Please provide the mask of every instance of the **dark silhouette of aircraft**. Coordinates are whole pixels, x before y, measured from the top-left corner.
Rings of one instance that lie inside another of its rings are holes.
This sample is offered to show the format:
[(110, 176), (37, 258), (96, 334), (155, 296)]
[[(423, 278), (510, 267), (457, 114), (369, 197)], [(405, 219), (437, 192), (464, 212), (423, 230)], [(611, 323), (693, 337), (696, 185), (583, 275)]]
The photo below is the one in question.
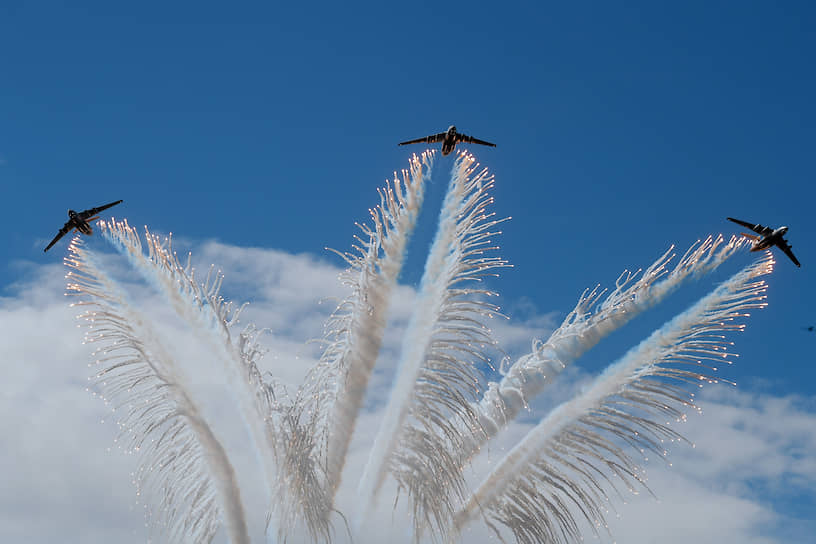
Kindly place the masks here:
[(728, 220), (753, 230), (757, 235), (742, 233), (740, 234), (755, 241), (750, 251), (757, 251), (768, 248), (775, 245), (781, 249), (792, 261), (796, 266), (800, 267), (801, 265), (792, 252), (792, 247), (783, 237), (789, 229), (786, 225), (775, 229), (758, 224), (751, 224), (731, 217), (727, 217)]
[(486, 141), (485, 141), (457, 132), (455, 126), (451, 125), (446, 132), (436, 134), (417, 139), (407, 141), (399, 143), (398, 145), (405, 145), (417, 143), (432, 143), (443, 142), (441, 151), (443, 155), (448, 155), (453, 151), (457, 143), (465, 142), (466, 143), (472, 143), (494, 147), (497, 145)]
[(74, 229), (86, 235), (92, 235), (93, 231), (90, 222), (98, 218), (97, 214), (111, 207), (123, 202), (123, 200), (120, 200), (98, 207), (78, 212), (68, 209), (69, 220), (64, 225), (53, 239), (43, 251), (46, 252), (67, 233)]
[(815, 330), (816, 330), (816, 326), (810, 325), (812, 326), (805, 327), (803, 328), (807, 331), (812, 332)]

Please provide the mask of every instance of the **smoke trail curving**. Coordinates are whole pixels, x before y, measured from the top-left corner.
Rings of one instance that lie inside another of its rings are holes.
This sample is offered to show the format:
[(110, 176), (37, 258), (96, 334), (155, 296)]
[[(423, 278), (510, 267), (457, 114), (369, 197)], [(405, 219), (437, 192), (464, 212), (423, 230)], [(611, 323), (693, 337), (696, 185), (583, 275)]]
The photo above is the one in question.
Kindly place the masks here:
[(90, 252), (83, 249), (81, 240), (76, 239), (71, 242), (65, 264), (69, 267), (67, 293), (84, 297), (72, 305), (87, 308), (79, 317), (88, 323), (86, 342), (101, 344), (95, 351), (97, 365), (103, 365), (94, 378), (104, 392), (103, 399), (112, 401), (119, 416), (120, 437), (126, 451), (140, 452), (140, 466), (134, 479), (138, 495), (157, 495), (162, 498), (152, 514), (153, 524), (163, 526), (170, 541), (209, 542), (216, 533), (222, 512), (230, 542), (250, 543), (241, 497), (234, 470), (224, 450), (188, 393), (188, 386), (174, 361), (142, 315), (127, 304), (125, 296), (112, 280), (98, 268)]
[(508, 453), (486, 478), (454, 518), (457, 530), (483, 512), (487, 523), (499, 534), (494, 522), (508, 527), (519, 542), (574, 542), (581, 537), (573, 508), (587, 521), (595, 526), (605, 525), (604, 515), (609, 499), (604, 483), (617, 492), (615, 479), (633, 491), (634, 486), (643, 485), (642, 467), (623, 449), (628, 446), (643, 454), (648, 450), (661, 457), (665, 457), (664, 441), (682, 439), (662, 418), (685, 420), (684, 408), (695, 407), (690, 387), (717, 381), (708, 374), (718, 369), (710, 364), (728, 362), (724, 332), (744, 329), (744, 325), (734, 324), (735, 319), (746, 316), (745, 310), (764, 307), (765, 282), (756, 278), (771, 273), (774, 261), (768, 252), (764, 258), (735, 275), (689, 309), (669, 322), (605, 371), (585, 393), (557, 408)]
[(732, 236), (726, 244), (719, 234), (693, 244), (670, 272), (667, 267), (673, 256), (673, 246), (642, 273), (625, 271), (617, 280), (615, 289), (599, 303), (605, 291), (598, 291), (598, 287), (582, 294), (574, 308), (545, 343), (534, 340), (531, 352), (519, 358), (509, 369), (499, 384), (492, 382), (476, 409), (479, 415), (482, 432), (474, 433), (463, 454), (465, 460), (476, 454), (479, 448), (515, 418), (527, 405), (527, 401), (538, 395), (570, 364), (592, 348), (602, 339), (627, 323), (642, 312), (658, 304), (690, 278), (700, 276), (713, 270), (746, 244), (744, 238)]
[[(490, 238), (498, 233), (490, 230), (499, 223), (487, 209), (493, 200), (487, 193), (494, 183), (486, 168), (476, 173), (478, 166), (471, 154), (460, 152), (454, 165), (451, 181), (440, 216), (438, 229), (427, 260), (415, 308), (404, 337), (401, 357), (384, 418), (370, 454), (360, 486), (362, 501), (360, 515), (364, 515), (375, 498), (388, 470), (393, 471), (398, 483), (411, 494), (416, 534), (426, 525), (442, 530), (452, 513), (450, 494), (464, 494), (464, 484), (457, 457), (448, 455), (449, 447), (455, 447), (461, 435), (456, 427), (460, 422), (471, 429), (479, 424), (470, 404), (477, 398), (481, 376), (478, 365), (490, 364), (483, 352), (484, 346), (495, 343), (481, 320), (496, 313), (497, 307), (476, 297), (486, 298), (495, 295), (491, 291), (466, 286), (471, 282), (479, 282), (494, 269), (507, 265), (500, 257), (485, 257), (485, 253), (493, 250)], [(419, 484), (435, 481), (432, 491), (426, 494), (427, 487)]]
[(325, 460), (328, 496), (333, 498), (339, 484), (349, 445), (369, 380), (381, 347), (391, 295), (401, 269), (407, 242), (414, 228), (422, 204), (425, 184), (429, 178), (435, 152), (425, 152), (418, 158), (415, 154), (410, 161), (410, 170), (402, 170), (402, 179), (395, 174), (393, 182), (378, 190), (381, 204), (370, 210), (371, 226), (358, 224), (365, 238), (356, 238), (361, 246), (355, 246), (356, 252), (338, 253), (350, 266), (342, 275), (340, 281), (351, 288), (351, 294), (341, 302), (325, 326), (328, 343), (319, 362), (306, 381), (308, 393), (303, 395), (306, 411), (311, 410), (322, 414), (322, 424), (326, 435)]
[[(234, 342), (231, 330), (244, 306), (234, 310), (232, 302), (227, 302), (219, 293), (223, 277), (210, 267), (205, 281), (198, 284), (189, 254), (186, 266), (182, 266), (173, 250), (171, 237), (162, 240), (145, 229), (145, 239), (148, 251), (147, 257), (143, 252), (141, 239), (134, 229), (125, 222), (111, 222), (99, 221), (100, 229), (104, 237), (131, 262), (147, 281), (158, 288), (169, 302), (178, 316), (187, 322), (195, 333), (212, 347), (222, 363), (227, 378), (226, 382), (234, 392), (238, 406), (253, 442), (257, 458), (265, 473), (267, 499), (272, 506), (272, 498), (282, 492), (279, 488), (282, 481), (278, 476), (276, 468), (277, 446), (273, 415), (281, 411), (271, 386), (265, 383), (257, 366), (257, 360), (263, 352), (254, 343), (254, 328), (248, 327)], [(286, 494), (298, 491), (287, 489)]]
[[(725, 245), (721, 235), (698, 241), (689, 248), (672, 270), (667, 265), (674, 256), (672, 247), (642, 273), (625, 271), (616, 281), (616, 289), (600, 302), (605, 292), (597, 288), (583, 293), (574, 309), (545, 344), (534, 340), (532, 353), (520, 358), (508, 371), (501, 383), (490, 383), (479, 403), (472, 405), (478, 419), (478, 425), (467, 424), (461, 420), (455, 422), (454, 440), (448, 440), (448, 451), (435, 453), (436, 459), (444, 459), (447, 472), (461, 471), (486, 442), (494, 436), (526, 406), (526, 400), (539, 394), (569, 364), (581, 356), (611, 332), (622, 326), (641, 312), (657, 304), (682, 284), (685, 279), (698, 276), (713, 270), (743, 245), (742, 239), (734, 237)], [(433, 477), (412, 479), (410, 493), (413, 497), (434, 497), (435, 501), (445, 500), (444, 506), (436, 504), (433, 511), (438, 512), (453, 508), (453, 500), (461, 497), (461, 491), (441, 488), (457, 481)], [(442, 520), (436, 520), (437, 526), (443, 526)]]
[[(399, 368), (383, 421), (361, 482), (358, 515), (364, 517), (389, 473), (410, 500), (414, 536), (447, 540), (483, 511), (491, 528), (508, 527), (519, 541), (576, 541), (581, 522), (602, 523), (611, 488), (641, 485), (641, 471), (626, 446), (663, 453), (661, 441), (680, 437), (655, 417), (682, 417), (682, 407), (693, 406), (684, 384), (709, 379), (702, 362), (725, 356), (720, 331), (736, 328), (729, 323), (746, 308), (759, 305), (764, 283), (753, 279), (770, 272), (770, 257), (727, 283), (608, 370), (589, 393), (560, 407), (503, 460), (474, 494), (468, 496), (462, 473), (467, 461), (563, 369), (634, 316), (662, 300), (687, 279), (713, 269), (744, 245), (742, 239), (711, 238), (693, 245), (672, 269), (672, 248), (642, 273), (623, 273), (609, 296), (597, 289), (583, 293), (575, 308), (545, 343), (539, 341), (479, 398), (493, 340), (484, 322), (499, 310), (487, 300), (495, 293), (472, 285), (507, 262), (488, 255), (498, 220), (488, 211), (493, 178), (465, 152), (457, 157), (411, 321), (405, 335)], [(211, 267), (205, 281), (199, 284), (189, 260), (182, 266), (170, 243), (146, 232), (146, 256), (140, 236), (125, 223), (100, 223), (100, 231), (164, 297), (218, 360), (251, 441), (246, 448), (258, 458), (269, 506), (268, 537), (293, 538), (305, 527), (313, 541), (331, 541), (335, 535), (329, 519), (337, 509), (335, 498), (369, 379), (380, 350), (390, 300), (430, 174), (433, 153), (425, 153), (380, 192), (380, 202), (351, 252), (340, 254), (350, 266), (340, 278), (352, 291), (330, 317), (323, 333), (328, 347), (293, 399), (263, 380), (256, 364), (262, 353), (252, 326), (236, 337), (233, 328), (239, 313), (219, 295), (222, 276)], [(99, 374), (123, 408), (134, 393), (148, 399), (123, 410), (127, 439), (152, 459), (139, 474), (142, 487), (164, 493), (157, 515), (173, 541), (209, 540), (217, 529), (217, 518), (222, 515), (232, 542), (247, 542), (246, 520), (228, 454), (199, 415), (207, 405), (186, 393), (172, 363), (140, 314), (128, 306), (87, 254), (70, 259), (72, 289), (94, 298), (95, 332), (87, 338), (104, 343), (109, 368)]]

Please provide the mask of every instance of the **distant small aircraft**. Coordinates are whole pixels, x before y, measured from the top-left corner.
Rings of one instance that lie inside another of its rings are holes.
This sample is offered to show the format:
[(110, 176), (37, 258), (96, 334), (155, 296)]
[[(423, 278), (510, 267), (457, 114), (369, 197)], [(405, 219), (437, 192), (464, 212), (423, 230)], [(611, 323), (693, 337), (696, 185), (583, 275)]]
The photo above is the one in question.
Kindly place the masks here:
[(792, 252), (792, 247), (783, 237), (789, 229), (786, 225), (775, 229), (758, 224), (753, 224), (733, 218), (727, 217), (728, 220), (753, 230), (757, 235), (742, 233), (742, 235), (755, 241), (750, 251), (757, 251), (768, 248), (774, 245), (778, 246), (792, 261), (796, 266), (800, 267), (801, 265)]
[(120, 200), (98, 207), (78, 212), (68, 209), (69, 220), (64, 225), (53, 239), (43, 251), (46, 252), (67, 233), (73, 229), (75, 229), (85, 235), (92, 235), (93, 231), (90, 222), (98, 218), (97, 214), (111, 207), (121, 203), (124, 200)]
[(816, 330), (816, 326), (810, 325), (812, 326), (805, 327), (803, 328), (807, 331), (812, 332), (815, 330)]
[(457, 132), (455, 126), (451, 125), (446, 132), (436, 134), (417, 139), (407, 141), (399, 143), (398, 146), (419, 143), (432, 143), (443, 142), (441, 151), (443, 155), (448, 155), (453, 151), (457, 143), (465, 142), (466, 143), (472, 143), (494, 147), (497, 145), (486, 141), (485, 141)]

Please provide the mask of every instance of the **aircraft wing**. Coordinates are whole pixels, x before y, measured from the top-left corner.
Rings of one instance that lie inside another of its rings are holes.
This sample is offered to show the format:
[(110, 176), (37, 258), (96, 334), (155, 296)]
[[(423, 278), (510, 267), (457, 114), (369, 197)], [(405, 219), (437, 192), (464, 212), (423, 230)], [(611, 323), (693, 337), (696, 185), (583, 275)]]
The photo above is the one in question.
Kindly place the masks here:
[(123, 202), (123, 200), (119, 200), (99, 207), (89, 209), (82, 212), (81, 211), (81, 215), (86, 218), (93, 216), (107, 209)]
[(457, 142), (472, 143), (484, 145), (494, 147), (496, 147), (496, 144), (481, 140), (468, 135), (462, 134), (457, 133)]
[(434, 143), (443, 141), (446, 135), (445, 132), (431, 135), (421, 138), (407, 141), (399, 143), (398, 145), (405, 145), (419, 143)]
[(67, 233), (74, 228), (72, 221), (65, 222), (65, 224), (44, 250), (46, 252), (54, 245)]
[(792, 247), (783, 239), (777, 244), (779, 248), (788, 256), (797, 267), (801, 267), (801, 265), (797, 259), (794, 255), (792, 251)]
[(735, 218), (727, 217), (728, 220), (748, 228), (761, 235), (765, 235), (770, 234), (773, 230), (760, 224), (752, 224)]

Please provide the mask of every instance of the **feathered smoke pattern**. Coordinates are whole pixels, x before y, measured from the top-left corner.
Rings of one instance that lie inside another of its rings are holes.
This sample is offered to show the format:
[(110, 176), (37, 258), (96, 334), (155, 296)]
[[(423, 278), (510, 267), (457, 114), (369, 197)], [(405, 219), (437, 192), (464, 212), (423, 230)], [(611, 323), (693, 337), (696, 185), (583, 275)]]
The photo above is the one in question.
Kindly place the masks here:
[[(709, 273), (745, 246), (742, 239), (711, 237), (695, 243), (677, 260), (673, 247), (643, 271), (622, 273), (609, 293), (598, 286), (581, 294), (575, 307), (546, 341), (532, 339), (531, 351), (497, 369), (491, 366), (497, 347), (488, 324), (500, 312), (484, 279), (509, 264), (496, 254), (499, 219), (491, 211), (493, 178), (467, 151), (457, 154), (434, 240), (404, 337), (396, 373), (363, 474), (345, 474), (350, 444), (383, 343), (390, 304), (436, 155), (428, 152), (411, 158), (409, 167), (386, 184), (350, 252), (337, 252), (349, 266), (339, 278), (349, 291), (325, 324), (323, 354), (296, 391), (289, 391), (259, 370), (263, 352), (255, 326), (236, 329), (241, 309), (219, 295), (223, 276), (212, 267), (201, 282), (190, 262), (180, 262), (169, 238), (163, 240), (146, 230), (143, 237), (125, 222), (99, 222), (102, 234), (208, 351), (235, 412), (233, 427), (244, 428), (248, 443), (237, 443), (214, 423), (209, 406), (214, 400), (197, 387), (197, 366), (183, 365), (140, 306), (129, 302), (126, 288), (105, 271), (105, 259), (74, 238), (68, 258), (68, 294), (75, 295), (87, 328), (86, 341), (96, 344), (94, 386), (114, 408), (124, 449), (139, 454), (140, 464), (133, 478), (155, 532), (170, 541), (209, 542), (222, 525), (230, 542), (251, 542), (253, 512), (247, 512), (235, 466), (239, 455), (250, 450), (263, 474), (257, 475), (265, 494), (265, 529), (268, 540), (285, 540), (305, 530), (315, 542), (338, 539), (338, 519), (352, 539), (361, 536), (388, 477), (408, 499), (415, 539), (452, 540), (469, 524), (482, 520), (502, 538), (512, 535), (519, 542), (575, 542), (584, 530), (598, 530), (625, 490), (646, 489), (641, 458), (651, 454), (665, 459), (667, 444), (683, 438), (670, 424), (695, 409), (694, 390), (715, 380), (716, 365), (730, 360), (728, 333), (742, 329), (747, 309), (764, 307), (764, 279), (774, 266), (769, 252), (663, 326), (602, 373), (588, 389), (549, 413), (504, 457), (493, 462), (478, 487), (470, 490), (464, 474), (472, 459), (569, 365), (641, 312), (661, 302), (687, 280)], [(359, 483), (356, 505), (337, 504), (337, 490), (344, 477)], [(499, 370), (499, 382), (485, 380)]]

